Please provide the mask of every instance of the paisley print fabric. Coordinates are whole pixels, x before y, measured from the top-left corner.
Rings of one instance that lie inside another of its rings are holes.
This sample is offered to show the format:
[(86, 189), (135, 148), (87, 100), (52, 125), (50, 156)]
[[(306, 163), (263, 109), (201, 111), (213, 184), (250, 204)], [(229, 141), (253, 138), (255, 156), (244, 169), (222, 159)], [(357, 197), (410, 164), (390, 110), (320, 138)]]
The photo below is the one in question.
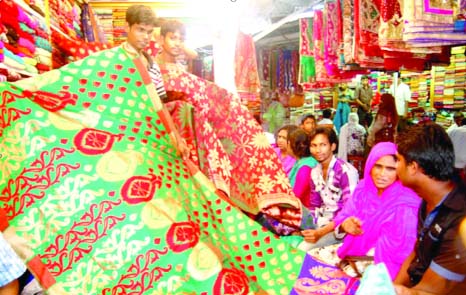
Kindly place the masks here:
[[(293, 248), (250, 218), (232, 202), (232, 196), (239, 192), (242, 183), (235, 183), (229, 194), (220, 191), (199, 168), (206, 155), (200, 152), (183, 161), (176, 153), (176, 129), (169, 119), (168, 110), (161, 102), (146, 70), (139, 59), (131, 60), (121, 48), (114, 48), (38, 76), (15, 83), (0, 83), (0, 192), (0, 230), (39, 281), (47, 294), (289, 294), (303, 285), (295, 285), (303, 277), (317, 290), (326, 290), (333, 281), (341, 291), (353, 282), (330, 266), (326, 266), (332, 275), (324, 278), (321, 274), (309, 273), (309, 265), (315, 263), (312, 257)], [(230, 96), (219, 88), (199, 83), (196, 93), (190, 92), (193, 80), (188, 75), (170, 75), (167, 90), (185, 89), (187, 94), (199, 98), (199, 105), (209, 104), (208, 95)], [(212, 108), (207, 120), (196, 126), (196, 132), (211, 129), (207, 123), (222, 118), (233, 128), (243, 120), (250, 130), (257, 130), (254, 122), (241, 113), (229, 113), (241, 109), (233, 99), (231, 109)], [(241, 134), (247, 130), (238, 130), (236, 149), (224, 149), (225, 153), (249, 161), (260, 156), (261, 134)], [(276, 191), (265, 170), (273, 166), (275, 161), (270, 158), (250, 181), (256, 185), (240, 190), (269, 193)], [(249, 204), (276, 203), (268, 199), (254, 198)], [(217, 131), (219, 141), (228, 142), (224, 132)], [(289, 184), (280, 182), (281, 189), (286, 191)], [(241, 161), (214, 164), (228, 166)], [(182, 129), (183, 136), (194, 136)], [(195, 111), (203, 109), (194, 104)], [(245, 193), (243, 200), (250, 202)]]

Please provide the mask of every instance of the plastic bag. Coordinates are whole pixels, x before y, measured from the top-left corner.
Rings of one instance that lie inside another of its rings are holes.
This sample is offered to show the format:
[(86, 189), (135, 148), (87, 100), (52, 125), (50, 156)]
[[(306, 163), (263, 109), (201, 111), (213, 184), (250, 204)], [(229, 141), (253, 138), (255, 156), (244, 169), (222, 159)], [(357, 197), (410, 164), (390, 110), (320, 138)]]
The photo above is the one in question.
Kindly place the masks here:
[(359, 286), (356, 292), (356, 295), (374, 295), (378, 294), (389, 295), (396, 295), (396, 293), (390, 276), (387, 268), (383, 262), (378, 264), (368, 266), (364, 273)]

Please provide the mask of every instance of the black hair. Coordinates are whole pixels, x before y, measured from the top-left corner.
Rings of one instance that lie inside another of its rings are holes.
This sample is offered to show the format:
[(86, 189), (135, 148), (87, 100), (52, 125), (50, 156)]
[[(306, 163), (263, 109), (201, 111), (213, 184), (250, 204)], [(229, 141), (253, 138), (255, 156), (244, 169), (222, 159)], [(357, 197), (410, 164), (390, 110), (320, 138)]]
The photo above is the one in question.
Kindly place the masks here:
[(183, 23), (177, 20), (167, 20), (162, 23), (160, 32), (161, 36), (165, 37), (167, 33), (174, 33), (178, 31), (183, 39), (184, 39), (186, 35), (186, 31), (185, 27)]
[(303, 129), (299, 128), (297, 128), (297, 129), (288, 134), (288, 141), (290, 142), (290, 146), (293, 152), (293, 154), (299, 158), (303, 158), (306, 157), (311, 156), (310, 149), (310, 139), (308, 135)]
[(316, 121), (315, 116), (312, 114), (307, 114), (303, 116), (301, 120), (301, 124), (305, 124), (303, 123), (308, 119), (313, 119), (315, 123)]
[(330, 119), (332, 114), (332, 110), (328, 108), (326, 110), (325, 108), (322, 112), (323, 119), (324, 118)]
[(140, 24), (151, 25), (155, 26), (157, 23), (157, 21), (155, 13), (150, 7), (143, 5), (132, 5), (127, 9), (126, 14), (126, 21), (130, 27), (135, 24)]
[(318, 126), (312, 133), (310, 137), (311, 141), (315, 138), (316, 135), (321, 134), (325, 135), (328, 139), (330, 144), (334, 144), (337, 146), (336, 150), (338, 150), (338, 136), (337, 136), (335, 131), (331, 128), (323, 126)]
[(450, 138), (442, 126), (432, 122), (426, 122), (426, 123), (414, 125), (409, 127), (398, 135), (396, 141), (398, 148), (398, 153), (404, 157), (407, 164), (415, 162), (421, 167), (425, 175), (440, 181), (447, 181), (453, 178), (455, 174), (454, 169), (454, 164), (455, 158), (453, 145)]
[(274, 134), (276, 139), (277, 138), (279, 133), (281, 132), (279, 131), (286, 130), (287, 132), (287, 138), (289, 134), (293, 131), (299, 128), (299, 127), (295, 125), (291, 125), (291, 124), (289, 125), (284, 125), (276, 130), (275, 134)]

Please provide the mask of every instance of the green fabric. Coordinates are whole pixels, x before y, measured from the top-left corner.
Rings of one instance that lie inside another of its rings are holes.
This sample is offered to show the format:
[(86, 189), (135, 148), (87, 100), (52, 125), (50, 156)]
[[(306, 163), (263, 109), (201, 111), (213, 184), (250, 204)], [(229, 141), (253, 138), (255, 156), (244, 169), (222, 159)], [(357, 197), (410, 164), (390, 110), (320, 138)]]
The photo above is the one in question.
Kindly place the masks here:
[(162, 105), (150, 83), (146, 86), (135, 64), (120, 48), (113, 48), (18, 84), (0, 83), (2, 116), (0, 131), (1, 158), (0, 191), (0, 213), (5, 214), (7, 225), (0, 228), (23, 260), (28, 263), (48, 294), (289, 294), (298, 278), (305, 255), (266, 230), (220, 196), (207, 178), (176, 154), (162, 110), (157, 109)]
[(315, 79), (316, 74), (315, 69), (315, 58), (312, 56), (300, 56), (300, 61), (301, 79), (301, 83), (313, 81), (311, 80)]

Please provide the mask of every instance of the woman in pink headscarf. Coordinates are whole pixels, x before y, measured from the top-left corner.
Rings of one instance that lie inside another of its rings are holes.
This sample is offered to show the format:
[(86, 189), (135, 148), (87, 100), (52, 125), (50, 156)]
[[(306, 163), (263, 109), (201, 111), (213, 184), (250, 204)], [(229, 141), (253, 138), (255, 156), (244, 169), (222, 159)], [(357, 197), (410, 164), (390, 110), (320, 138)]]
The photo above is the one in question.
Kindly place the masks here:
[(346, 202), (344, 208), (334, 219), (336, 226), (335, 232), (337, 236), (344, 237), (343, 243), (337, 251), (338, 256), (343, 259), (347, 256), (367, 255), (369, 251), (374, 251), (374, 263), (384, 262), (392, 279), (396, 277), (405, 258), (412, 252), (416, 239), (417, 214), (420, 202), (420, 198), (410, 189), (403, 186), (397, 178), (396, 171), (396, 145), (389, 142), (380, 142), (373, 147), (366, 162), (364, 177), (358, 184), (351, 199)]

